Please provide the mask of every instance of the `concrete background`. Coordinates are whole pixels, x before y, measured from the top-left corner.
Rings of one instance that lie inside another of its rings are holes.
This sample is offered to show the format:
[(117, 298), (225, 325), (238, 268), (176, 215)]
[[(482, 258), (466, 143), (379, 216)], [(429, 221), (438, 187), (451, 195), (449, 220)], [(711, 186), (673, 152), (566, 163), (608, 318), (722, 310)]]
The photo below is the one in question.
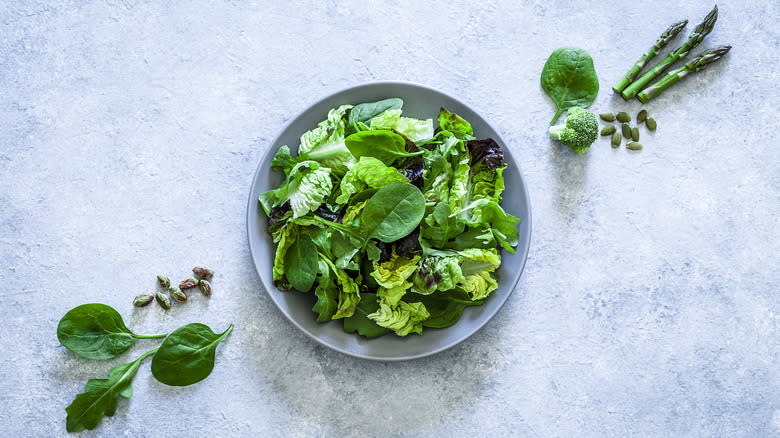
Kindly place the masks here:
[[(578, 45), (592, 53), (602, 86), (593, 110), (637, 112), (641, 104), (616, 98), (609, 88), (669, 24), (687, 16), (691, 24), (673, 44), (677, 47), (713, 5), (696, 1), (619, 3), (554, 1), (343, 2), (145, 1), (7, 1), (0, 3), (0, 299), (4, 323), (0, 336), (0, 436), (65, 436), (65, 409), (89, 378), (105, 377), (109, 369), (144, 352), (152, 343), (140, 343), (119, 359), (99, 363), (75, 357), (56, 342), (55, 327), (66, 310), (88, 301), (114, 305), (137, 333), (165, 331), (196, 320), (221, 331), (231, 321), (237, 328), (218, 350), (213, 375), (197, 385), (177, 389), (157, 383), (144, 363), (134, 381), (134, 399), (120, 400), (116, 415), (84, 435), (148, 437), (258, 436), (262, 437), (687, 436), (767, 437), (780, 435), (778, 214), (780, 178), (778, 143), (778, 2), (720, 1), (720, 19), (701, 47), (734, 44), (727, 58), (673, 88), (645, 106), (660, 126), (654, 135), (641, 128), (644, 151), (614, 150), (601, 138), (585, 156), (577, 156), (545, 137), (554, 106), (539, 88), (539, 73), (549, 52), (562, 45)], [(331, 352), (305, 337), (283, 318), (262, 289), (249, 256), (245, 230), (246, 197), (258, 159), (282, 125), (312, 101), (344, 87), (379, 79), (410, 80), (437, 87), (479, 110), (500, 131), (520, 161), (532, 199), (534, 231), (528, 265), (517, 290), (492, 322), (464, 344), (434, 357), (403, 363), (373, 363)], [(166, 313), (156, 306), (135, 310), (130, 303), (137, 293), (154, 289), (157, 271), (181, 280), (197, 262), (216, 269), (212, 299), (198, 296)]]

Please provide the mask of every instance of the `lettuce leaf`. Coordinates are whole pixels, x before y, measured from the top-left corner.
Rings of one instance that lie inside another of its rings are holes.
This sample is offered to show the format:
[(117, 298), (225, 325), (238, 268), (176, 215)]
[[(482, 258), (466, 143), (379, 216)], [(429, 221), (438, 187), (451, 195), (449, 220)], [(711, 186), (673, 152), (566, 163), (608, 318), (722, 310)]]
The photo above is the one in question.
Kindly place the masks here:
[(297, 237), (299, 227), (293, 223), (288, 223), (281, 231), (279, 234), (280, 237), (276, 249), (272, 271), (274, 285), (281, 290), (288, 290), (292, 287), (286, 279), (285, 272), (284, 259), (288, 249), (293, 245)]
[(340, 186), (341, 193), (336, 199), (336, 204), (344, 204), (348, 203), (351, 196), (368, 188), (378, 189), (392, 182), (409, 182), (408, 178), (402, 174), (395, 168), (387, 166), (381, 161), (373, 157), (363, 156), (358, 161), (345, 175), (342, 180)]
[(325, 322), (331, 320), (338, 308), (338, 299), (339, 291), (332, 274), (330, 268), (326, 262), (321, 258), (319, 262), (319, 270), (321, 277), (319, 278), (315, 293), (317, 300), (312, 310), (318, 314), (317, 322)]
[(326, 120), (319, 123), (317, 127), (301, 135), (298, 153), (303, 159), (316, 161), (333, 170), (338, 175), (342, 175), (354, 164), (355, 160), (344, 143), (346, 127), (345, 114), (352, 105), (343, 105), (330, 110)]
[(357, 306), (361, 299), (359, 288), (357, 282), (353, 279), (343, 270), (336, 267), (332, 262), (325, 258), (324, 260), (328, 265), (336, 277), (336, 281), (339, 286), (338, 306), (336, 312), (331, 319), (338, 319), (348, 317), (353, 315)]
[(514, 247), (518, 244), (519, 237), (518, 226), (521, 222), (520, 219), (505, 212), (497, 202), (483, 198), (475, 201), (465, 207), (461, 212), (466, 214), (468, 225), (488, 224), (496, 239), (508, 252), (515, 253)]
[(268, 215), (271, 209), (286, 202), (290, 204), (294, 219), (301, 217), (312, 211), (316, 210), (330, 193), (333, 185), (330, 174), (330, 169), (320, 166), (316, 161), (304, 161), (295, 165), (290, 171), (286, 180), (279, 188), (262, 193), (259, 197), (259, 201)]
[(371, 119), (370, 126), (371, 130), (394, 130), (402, 134), (414, 142), (432, 138), (434, 133), (432, 119), (420, 120), (401, 116), (402, 110), (398, 109), (391, 109), (378, 116)]
[(477, 274), (471, 275), (466, 277), (462, 285), (463, 289), (469, 294), (472, 300), (480, 300), (485, 298), (498, 287), (498, 284), (491, 272), (484, 271)]
[(414, 273), (417, 268), (417, 264), (420, 258), (419, 254), (411, 258), (398, 256), (394, 248), (390, 260), (381, 263), (377, 262), (373, 262), (374, 271), (370, 274), (379, 285), (385, 288), (391, 288), (404, 285), (409, 277)]
[(460, 266), (463, 257), (454, 256), (429, 256), (423, 259), (412, 280), (415, 292), (422, 295), (428, 295), (438, 290), (448, 290), (453, 288), (465, 279)]
[(409, 303), (400, 300), (396, 306), (391, 306), (386, 302), (380, 299), (379, 302), (379, 310), (366, 316), (375, 322), (380, 326), (394, 331), (397, 336), (405, 336), (411, 333), (422, 334), (423, 327), (422, 322), (430, 316), (423, 303), (419, 302)]
[(473, 129), (469, 122), (458, 115), (447, 110), (442, 105), (438, 118), (438, 122), (441, 129), (452, 132), (457, 137), (460, 139), (473, 139)]

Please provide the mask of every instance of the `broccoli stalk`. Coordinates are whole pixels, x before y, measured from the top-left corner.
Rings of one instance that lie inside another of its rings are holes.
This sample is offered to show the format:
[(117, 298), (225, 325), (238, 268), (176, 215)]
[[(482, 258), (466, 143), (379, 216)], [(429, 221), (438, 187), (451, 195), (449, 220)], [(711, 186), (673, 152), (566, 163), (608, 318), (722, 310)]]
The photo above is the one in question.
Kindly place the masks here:
[(549, 130), (550, 139), (557, 140), (571, 148), (576, 154), (582, 154), (588, 150), (591, 145), (598, 138), (598, 123), (595, 115), (589, 111), (581, 108), (573, 107), (568, 110), (565, 123), (561, 125), (552, 126)]

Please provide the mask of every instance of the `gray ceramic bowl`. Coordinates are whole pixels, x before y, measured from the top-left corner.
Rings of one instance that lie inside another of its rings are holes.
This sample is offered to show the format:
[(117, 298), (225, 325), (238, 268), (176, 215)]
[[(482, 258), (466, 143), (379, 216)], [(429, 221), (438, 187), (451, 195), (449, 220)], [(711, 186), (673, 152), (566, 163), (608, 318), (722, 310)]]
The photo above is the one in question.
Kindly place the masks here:
[[(454, 98), (434, 89), (421, 85), (403, 82), (375, 82), (349, 88), (324, 98), (305, 109), (286, 126), (271, 144), (258, 165), (249, 196), (247, 220), (249, 246), (256, 269), (268, 294), (284, 315), (297, 327), (310, 337), (323, 345), (352, 356), (381, 361), (394, 361), (414, 359), (438, 353), (462, 342), (482, 327), (496, 314), (515, 288), (524, 267), (530, 243), (531, 227), (530, 205), (527, 190), (518, 165), (506, 145), (492, 126), (469, 107)], [(257, 200), (260, 193), (277, 187), (283, 181), (280, 172), (270, 170), (270, 162), (276, 150), (284, 144), (295, 150), (299, 142), (299, 136), (325, 119), (329, 109), (344, 104), (356, 104), (390, 97), (399, 97), (404, 100), (403, 115), (419, 118), (436, 118), (441, 106), (462, 116), (471, 123), (478, 138), (493, 137), (502, 147), (509, 165), (504, 173), (506, 186), (502, 205), (506, 211), (520, 218), (519, 241), (516, 255), (502, 251), (502, 263), (498, 271), (499, 287), (482, 306), (467, 307), (456, 325), (442, 329), (425, 328), (422, 336), (412, 334), (402, 338), (391, 333), (375, 339), (368, 339), (343, 331), (341, 320), (318, 324), (311, 309), (315, 301), (314, 293), (282, 292), (272, 285), (272, 268), (275, 246), (267, 231), (267, 219)]]

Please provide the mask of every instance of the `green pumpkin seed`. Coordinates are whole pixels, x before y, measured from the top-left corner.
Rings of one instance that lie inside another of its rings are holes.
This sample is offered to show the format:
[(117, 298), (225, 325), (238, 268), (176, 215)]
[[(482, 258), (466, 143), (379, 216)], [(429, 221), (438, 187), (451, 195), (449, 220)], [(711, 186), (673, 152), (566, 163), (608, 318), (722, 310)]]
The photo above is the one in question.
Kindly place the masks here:
[(638, 141), (639, 139), (639, 131), (637, 127), (633, 127), (631, 130), (631, 137), (634, 141)]
[(620, 122), (625, 123), (630, 121), (631, 119), (630, 115), (628, 113), (624, 112), (620, 112), (616, 115), (616, 119)]
[(636, 120), (637, 120), (637, 124), (640, 124), (646, 120), (647, 116), (647, 111), (644, 109), (638, 113)]
[(608, 122), (612, 122), (615, 120), (615, 116), (611, 113), (601, 113), (600, 116), (601, 119)]
[(641, 150), (643, 146), (642, 145), (641, 143), (634, 141), (630, 141), (626, 146), (628, 149), (633, 150)]
[(611, 135), (616, 132), (616, 127), (613, 125), (610, 125), (606, 126), (602, 129), (601, 134), (603, 136), (607, 136)]
[(647, 118), (645, 123), (647, 127), (650, 131), (655, 131), (657, 127), (657, 124), (654, 118), (650, 117), (648, 118)]
[(622, 140), (622, 136), (620, 132), (615, 132), (612, 137), (612, 148), (616, 148), (620, 146)]
[(631, 129), (629, 124), (627, 123), (622, 123), (621, 129), (622, 127), (622, 133), (625, 138), (630, 138), (631, 136)]

